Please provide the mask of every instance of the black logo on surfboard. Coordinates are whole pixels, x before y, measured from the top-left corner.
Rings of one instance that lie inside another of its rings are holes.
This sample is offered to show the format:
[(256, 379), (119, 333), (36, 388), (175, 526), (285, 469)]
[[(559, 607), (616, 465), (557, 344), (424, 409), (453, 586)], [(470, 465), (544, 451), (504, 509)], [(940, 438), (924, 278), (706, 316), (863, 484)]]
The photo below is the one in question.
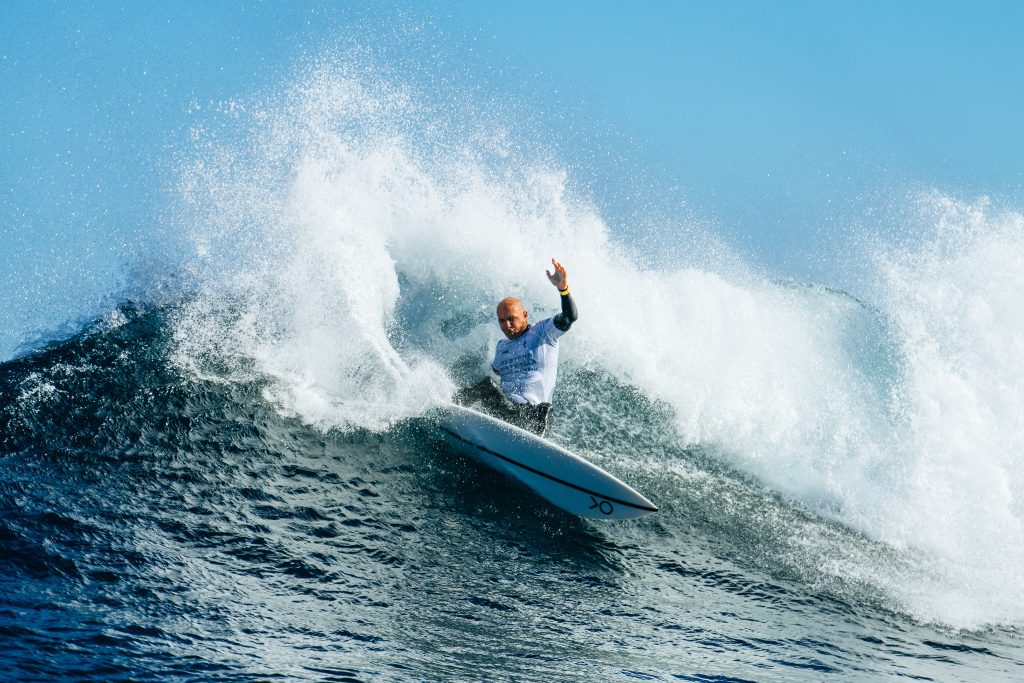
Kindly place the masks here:
[(590, 496), (593, 503), (588, 509), (592, 509), (597, 508), (602, 514), (607, 515), (611, 514), (613, 511), (613, 507), (611, 503), (605, 500), (597, 500), (594, 496)]

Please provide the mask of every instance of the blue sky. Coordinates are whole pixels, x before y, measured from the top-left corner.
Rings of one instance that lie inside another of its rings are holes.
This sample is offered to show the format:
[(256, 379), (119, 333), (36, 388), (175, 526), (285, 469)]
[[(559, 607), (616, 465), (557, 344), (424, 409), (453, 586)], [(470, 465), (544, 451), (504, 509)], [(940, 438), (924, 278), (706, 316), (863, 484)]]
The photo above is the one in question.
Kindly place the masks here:
[(931, 188), (969, 199), (985, 193), (1019, 210), (1024, 202), (1024, 136), (1019, 123), (1024, 106), (1024, 48), (1020, 39), (1024, 3), (870, 2), (568, 2), (356, 4), (322, 3), (5, 3), (0, 10), (0, 158), (0, 283), (7, 292), (0, 307), (0, 358), (8, 358), (19, 341), (101, 309), (103, 298), (122, 285), (125, 266), (157, 246), (173, 196), (175, 153), (185, 145), (191, 103), (243, 98), (280, 84), (300, 60), (338, 44), (362, 43), (379, 51), (382, 59), (414, 68), (528, 110), (539, 137), (550, 144), (618, 230), (625, 231), (640, 212), (672, 214), (681, 203), (770, 274), (850, 287), (836, 262), (858, 230), (908, 193)]
[(784, 269), (791, 251), (812, 250), (842, 223), (883, 198), (925, 186), (968, 195), (989, 193), (1015, 200), (1021, 197), (1024, 143), (1019, 122), (1024, 99), (1024, 51), (1018, 30), (1024, 23), (1024, 3), (808, 2), (600, 3), (504, 6), (500, 13), (480, 4), (461, 8), (460, 23), (493, 26), (493, 52), (510, 54), (578, 100), (587, 113), (631, 137), (636, 160), (683, 189), (681, 194), (721, 226), (722, 231)]

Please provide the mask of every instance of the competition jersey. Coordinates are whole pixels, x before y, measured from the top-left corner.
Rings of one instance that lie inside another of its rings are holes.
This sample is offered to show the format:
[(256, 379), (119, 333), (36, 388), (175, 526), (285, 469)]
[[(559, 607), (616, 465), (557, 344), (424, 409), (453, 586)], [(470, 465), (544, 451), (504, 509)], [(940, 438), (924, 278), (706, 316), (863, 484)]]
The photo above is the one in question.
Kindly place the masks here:
[(533, 405), (551, 402), (556, 382), (559, 347), (558, 339), (565, 333), (555, 326), (553, 318), (546, 318), (528, 329), (516, 339), (503, 339), (498, 341), (492, 368), (499, 376), (502, 390), (509, 399), (516, 403)]

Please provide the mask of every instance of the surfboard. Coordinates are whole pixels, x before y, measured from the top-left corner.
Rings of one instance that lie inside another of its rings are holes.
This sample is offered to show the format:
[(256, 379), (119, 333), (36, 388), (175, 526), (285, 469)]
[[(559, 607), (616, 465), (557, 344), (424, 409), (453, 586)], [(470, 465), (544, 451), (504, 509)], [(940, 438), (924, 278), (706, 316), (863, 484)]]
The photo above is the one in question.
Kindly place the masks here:
[(456, 450), (502, 473), (520, 481), (552, 504), (571, 513), (585, 517), (610, 520), (634, 518), (657, 512), (658, 508), (645, 497), (608, 472), (579, 456), (535, 434), (472, 409), (452, 404), (437, 409), (432, 413), (443, 439)]

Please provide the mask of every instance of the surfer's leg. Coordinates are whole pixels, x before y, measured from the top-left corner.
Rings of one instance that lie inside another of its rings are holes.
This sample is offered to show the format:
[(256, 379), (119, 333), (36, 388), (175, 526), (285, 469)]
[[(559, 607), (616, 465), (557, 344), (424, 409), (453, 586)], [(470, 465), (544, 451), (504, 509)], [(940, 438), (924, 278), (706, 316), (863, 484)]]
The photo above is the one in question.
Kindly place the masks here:
[(486, 377), (475, 384), (465, 387), (457, 392), (453, 398), (453, 402), (461, 405), (468, 406), (476, 402), (480, 402), (487, 403), (494, 400), (495, 394), (500, 395), (500, 392), (489, 377)]
[(530, 411), (528, 426), (526, 428), (540, 436), (544, 436), (548, 429), (552, 404), (548, 403), (541, 403), (535, 406), (531, 406), (532, 410)]
[(491, 378), (485, 378), (479, 382), (461, 390), (454, 396), (454, 402), (469, 407), (477, 404), (482, 411), (502, 420), (515, 423), (516, 410), (514, 405), (504, 395)]
[(537, 423), (538, 427), (537, 432), (541, 437), (548, 433), (548, 428), (551, 422), (551, 403), (541, 403), (537, 408)]
[(536, 405), (515, 404), (506, 397), (490, 377), (462, 389), (454, 396), (454, 402), (469, 407), (477, 403), (482, 411), (492, 416), (542, 436), (547, 432), (551, 403), (544, 403)]

